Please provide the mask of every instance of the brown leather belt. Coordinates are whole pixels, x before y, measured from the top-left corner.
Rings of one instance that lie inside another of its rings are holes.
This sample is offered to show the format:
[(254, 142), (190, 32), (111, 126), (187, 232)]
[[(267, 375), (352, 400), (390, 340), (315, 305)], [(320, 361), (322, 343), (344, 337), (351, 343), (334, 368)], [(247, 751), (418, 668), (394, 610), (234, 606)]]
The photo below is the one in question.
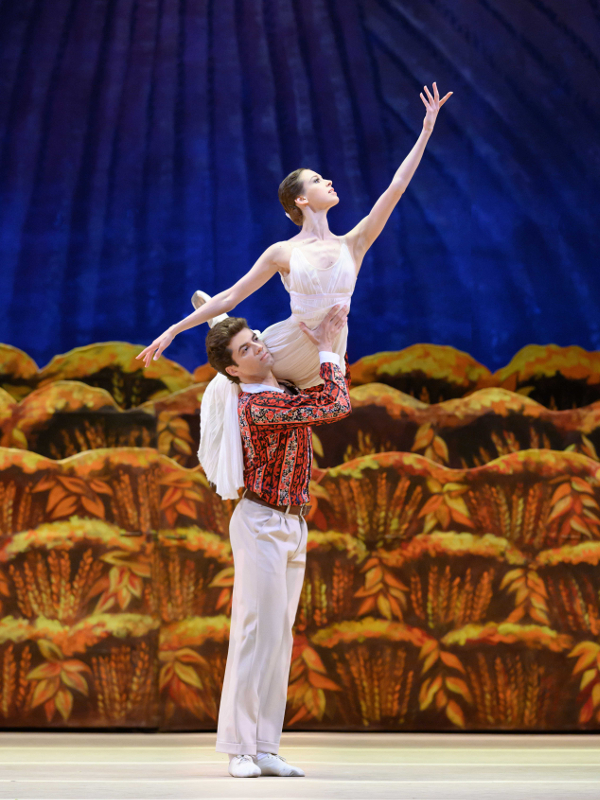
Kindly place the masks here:
[(261, 498), (258, 494), (251, 490), (245, 488), (242, 497), (259, 504), (281, 512), (298, 516), (303, 519), (309, 511), (311, 507), (308, 503), (301, 505), (278, 505), (270, 503)]

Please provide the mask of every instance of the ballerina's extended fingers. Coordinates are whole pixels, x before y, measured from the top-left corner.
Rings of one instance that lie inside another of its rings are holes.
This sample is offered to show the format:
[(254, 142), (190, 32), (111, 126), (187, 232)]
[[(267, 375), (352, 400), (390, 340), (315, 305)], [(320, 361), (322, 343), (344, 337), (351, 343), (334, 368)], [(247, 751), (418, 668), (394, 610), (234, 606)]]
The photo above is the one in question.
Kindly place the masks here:
[(433, 82), (434, 96), (432, 96), (427, 86), (424, 86), (424, 89), (427, 94), (427, 99), (421, 91), (420, 96), (427, 109), (433, 111), (437, 111), (449, 98), (454, 92), (448, 92), (444, 97), (440, 99), (439, 93), (436, 82)]
[(136, 356), (136, 360), (143, 360), (146, 366), (148, 366), (149, 359), (152, 355), (156, 346), (150, 345), (147, 347)]

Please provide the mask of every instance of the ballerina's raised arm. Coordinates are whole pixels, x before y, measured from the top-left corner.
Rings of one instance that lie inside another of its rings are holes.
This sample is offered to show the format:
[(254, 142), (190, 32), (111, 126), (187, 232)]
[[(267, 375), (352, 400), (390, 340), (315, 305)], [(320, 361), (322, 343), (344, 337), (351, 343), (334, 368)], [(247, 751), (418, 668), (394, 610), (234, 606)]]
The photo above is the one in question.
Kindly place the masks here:
[(427, 98), (421, 91), (420, 96), (426, 108), (426, 113), (423, 123), (423, 128), (415, 144), (396, 172), (389, 186), (376, 202), (370, 213), (357, 224), (345, 237), (352, 251), (355, 263), (360, 266), (365, 254), (382, 231), (393, 210), (410, 182), (421, 160), (427, 143), (433, 130), (439, 109), (449, 99), (453, 92), (448, 92), (444, 97), (440, 99), (436, 82), (433, 82), (433, 96), (425, 85), (424, 88)]

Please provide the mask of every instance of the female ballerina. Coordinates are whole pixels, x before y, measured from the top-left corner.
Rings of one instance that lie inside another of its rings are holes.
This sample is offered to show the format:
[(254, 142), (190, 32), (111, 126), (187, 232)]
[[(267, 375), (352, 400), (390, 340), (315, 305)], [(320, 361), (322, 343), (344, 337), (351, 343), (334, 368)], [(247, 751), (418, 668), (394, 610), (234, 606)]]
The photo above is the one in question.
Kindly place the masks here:
[[(369, 214), (344, 236), (337, 236), (328, 229), (327, 212), (340, 201), (331, 182), (311, 169), (298, 169), (286, 177), (279, 187), (279, 197), (287, 216), (302, 229), (295, 237), (270, 246), (247, 273), (236, 284), (211, 298), (200, 290), (191, 298), (196, 310), (164, 332), (137, 356), (147, 367), (152, 359), (157, 360), (178, 333), (205, 322), (212, 326), (278, 272), (291, 299), (291, 317), (268, 328), (260, 335), (275, 359), (273, 371), (277, 378), (291, 380), (301, 389), (319, 383), (319, 357), (310, 341), (302, 332), (301, 327), (315, 329), (334, 305), (349, 305), (359, 270), (366, 253), (381, 232), (419, 165), (440, 109), (453, 92), (440, 98), (435, 81), (432, 94), (426, 86), (420, 96), (426, 108), (423, 128), (415, 144), (396, 172), (390, 185), (377, 201)], [(238, 385), (219, 373), (209, 384), (202, 399), (199, 459), (209, 480), (224, 499), (238, 497), (238, 488), (243, 486), (243, 459), (237, 412)], [(348, 329), (345, 325), (338, 335), (334, 349), (342, 359), (345, 355)]]

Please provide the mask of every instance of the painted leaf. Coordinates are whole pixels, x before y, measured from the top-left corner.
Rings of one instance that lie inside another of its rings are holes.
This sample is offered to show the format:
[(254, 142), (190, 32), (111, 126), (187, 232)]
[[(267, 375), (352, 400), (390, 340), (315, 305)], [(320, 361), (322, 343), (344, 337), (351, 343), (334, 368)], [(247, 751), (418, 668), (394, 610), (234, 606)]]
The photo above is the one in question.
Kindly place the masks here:
[(425, 674), (438, 659), (439, 655), (439, 651), (437, 649), (429, 654), (425, 660), (423, 665), (421, 674)]
[(49, 679), (43, 679), (37, 683), (32, 697), (31, 706), (33, 708), (45, 702), (54, 696), (58, 689), (60, 684), (59, 677)]
[(183, 515), (191, 518), (195, 518), (197, 514), (196, 508), (195, 504), (186, 498), (182, 498), (176, 505), (175, 507), (178, 512)]
[(79, 661), (70, 658), (68, 661), (63, 661), (62, 668), (68, 672), (92, 672), (88, 665), (83, 663), (83, 661)]
[(583, 493), (594, 495), (594, 490), (587, 481), (582, 478), (578, 476), (573, 476), (571, 479), (571, 484), (578, 492)]
[(447, 529), (450, 523), (451, 519), (451, 514), (448, 506), (445, 504), (439, 507), (436, 513), (438, 519), (442, 525), (444, 529)]
[(571, 528), (587, 536), (592, 536), (591, 532), (589, 528), (583, 521), (580, 517), (573, 516), (570, 521)]
[(190, 685), (202, 689), (203, 684), (194, 668), (186, 664), (184, 664), (178, 661), (174, 661), (173, 666), (176, 674), (181, 680)]
[(398, 620), (403, 621), (403, 615), (402, 610), (399, 603), (391, 594), (388, 598), (390, 605), (391, 610), (393, 614)]
[(585, 689), (588, 684), (593, 681), (598, 674), (597, 668), (593, 668), (587, 670), (583, 673), (580, 685), (581, 690)]
[(326, 672), (325, 668), (321, 659), (317, 652), (311, 647), (306, 647), (302, 653), (302, 657), (305, 662), (310, 669), (315, 670), (322, 673)]
[(341, 691), (341, 688), (330, 679), (312, 670), (308, 670), (308, 680), (313, 687), (321, 689), (328, 689), (334, 691)]
[(600, 646), (596, 645), (594, 642), (584, 641), (574, 647), (569, 654), (569, 657), (580, 656), (573, 670), (573, 675), (588, 668), (595, 660), (600, 651)]
[(209, 665), (206, 659), (190, 648), (185, 647), (180, 649), (176, 652), (176, 656), (179, 661), (186, 663), (196, 663), (209, 670)]
[(422, 424), (417, 431), (414, 442), (411, 449), (413, 452), (424, 448), (429, 445), (434, 436), (434, 432), (431, 427), (431, 423)]
[(88, 687), (87, 682), (81, 673), (63, 671), (61, 675), (61, 679), (64, 684), (78, 691), (87, 696), (88, 694)]
[(366, 598), (361, 605), (358, 610), (357, 615), (360, 616), (370, 612), (375, 608), (376, 602), (376, 598), (373, 596)]
[(445, 680), (445, 685), (449, 690), (461, 695), (467, 702), (472, 703), (472, 697), (469, 689), (465, 681), (457, 677), (449, 676)]
[(583, 724), (587, 723), (591, 718), (593, 714), (594, 708), (592, 697), (590, 696), (580, 711), (579, 718), (579, 722)]
[(444, 499), (438, 494), (428, 499), (417, 516), (422, 517), (427, 515), (427, 514), (435, 512), (441, 505)]
[(69, 496), (69, 492), (67, 492), (63, 486), (57, 483), (53, 487), (48, 496), (46, 507), (49, 511), (53, 509), (62, 499)]
[(385, 595), (381, 594), (377, 597), (377, 607), (380, 612), (386, 619), (391, 620), (392, 618), (392, 614), (390, 602), (388, 598)]
[(170, 506), (176, 502), (183, 497), (183, 490), (174, 486), (170, 486), (167, 490), (163, 496), (160, 506), (160, 510), (163, 510)]
[(459, 512), (454, 510), (452, 510), (451, 514), (453, 519), (457, 522), (472, 528), (473, 524), (470, 519)]
[(297, 712), (290, 720), (288, 724), (291, 726), (292, 725), (310, 716), (308, 709), (303, 705)]
[(52, 474), (48, 474), (41, 479), (34, 487), (31, 492), (34, 493), (45, 491), (51, 488), (55, 485), (55, 478)]
[(547, 519), (547, 523), (549, 523), (563, 514), (572, 507), (573, 499), (571, 495), (561, 498), (554, 507), (551, 513)]
[(85, 482), (81, 479), (75, 478), (71, 478), (63, 475), (59, 475), (58, 480), (71, 492), (78, 494), (83, 494), (86, 490), (86, 486)]
[(562, 483), (557, 487), (552, 496), (550, 503), (553, 506), (562, 498), (571, 494), (571, 486), (569, 481)]
[(443, 663), (447, 666), (456, 669), (460, 671), (464, 674), (466, 674), (466, 670), (458, 658), (458, 657), (453, 654), (446, 651), (440, 651), (440, 657)]
[(159, 677), (159, 691), (163, 691), (164, 687), (168, 685), (174, 674), (173, 663), (168, 664), (164, 665), (161, 669)]
[(367, 572), (365, 578), (365, 589), (369, 589), (376, 583), (382, 582), (383, 575), (383, 571), (380, 566), (376, 566)]
[(123, 611), (127, 609), (132, 598), (131, 592), (127, 586), (122, 586), (117, 593), (117, 598), (119, 606)]
[(434, 650), (438, 648), (438, 643), (436, 639), (431, 638), (423, 644), (419, 653), (419, 659), (422, 659)]
[(62, 660), (63, 654), (59, 647), (51, 641), (44, 639), (38, 641), (39, 649), (44, 658), (51, 661), (54, 660)]
[(55, 702), (53, 697), (44, 703), (44, 709), (47, 721), (49, 722), (52, 720), (55, 710)]
[(77, 506), (77, 497), (69, 496), (61, 500), (54, 509), (51, 515), (51, 519), (58, 519), (58, 518), (71, 515), (75, 510)]
[(216, 574), (209, 585), (211, 587), (230, 587), (233, 585), (234, 573), (234, 566), (225, 568)]
[(450, 496), (445, 498), (445, 502), (452, 510), (457, 512), (467, 518), (469, 517), (469, 512), (465, 502), (462, 497), (452, 497)]
[(65, 721), (70, 717), (73, 704), (73, 697), (70, 691), (66, 689), (60, 689), (57, 693), (54, 699), (55, 699), (56, 707)]
[(103, 504), (99, 498), (90, 498), (85, 495), (81, 497), (81, 501), (84, 508), (90, 513), (97, 517), (104, 519), (105, 517), (105, 510)]
[(449, 459), (449, 455), (448, 448), (445, 441), (440, 436), (435, 436), (433, 443), (433, 448), (436, 454), (442, 459), (444, 463), (447, 463)]
[(179, 437), (174, 437), (172, 442), (175, 449), (176, 450), (187, 455), (192, 455), (192, 449), (188, 442), (183, 439)]
[(429, 707), (435, 696), (435, 695), (442, 685), (442, 678), (439, 674), (432, 682), (429, 686), (427, 691), (424, 695), (422, 701), (420, 701), (420, 707), (422, 711)]
[(53, 678), (59, 675), (61, 671), (61, 664), (56, 661), (55, 662), (45, 663), (31, 670), (27, 675), (27, 680), (36, 680)]
[(289, 681), (291, 683), (293, 683), (301, 677), (304, 673), (306, 667), (302, 659), (297, 659), (292, 662)]
[(113, 491), (109, 484), (94, 477), (89, 483), (90, 487), (97, 493), (102, 494), (113, 495)]
[(446, 714), (449, 720), (454, 724), (460, 727), (465, 727), (465, 721), (463, 712), (459, 705), (453, 700), (449, 700), (446, 709)]
[(543, 625), (549, 624), (549, 620), (548, 616), (546, 612), (533, 607), (529, 609), (529, 614), (532, 619), (538, 622)]
[(399, 581), (392, 573), (385, 569), (384, 574), (384, 580), (387, 585), (391, 586), (403, 591), (408, 591), (408, 587)]

